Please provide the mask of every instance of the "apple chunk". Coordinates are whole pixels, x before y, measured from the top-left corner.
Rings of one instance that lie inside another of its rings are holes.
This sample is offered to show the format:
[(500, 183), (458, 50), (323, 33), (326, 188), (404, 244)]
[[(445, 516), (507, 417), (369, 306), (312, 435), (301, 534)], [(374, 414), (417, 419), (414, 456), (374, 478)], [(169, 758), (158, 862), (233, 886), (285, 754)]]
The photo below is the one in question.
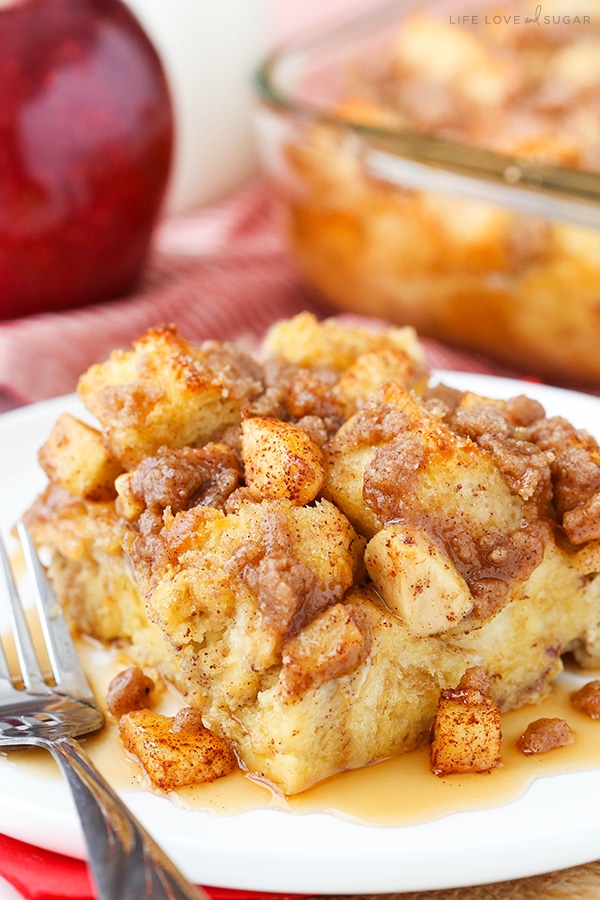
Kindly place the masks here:
[(259, 496), (269, 500), (285, 498), (299, 506), (312, 502), (321, 490), (325, 479), (323, 453), (315, 441), (301, 428), (269, 416), (245, 416), (242, 422), (242, 453), (247, 484)]
[[(136, 756), (154, 784), (160, 788), (167, 791), (189, 784), (209, 782), (228, 774), (236, 768), (236, 759), (230, 748), (216, 735), (204, 727), (199, 720), (199, 714), (192, 710), (184, 717), (180, 713), (174, 718), (162, 715), (149, 709), (139, 709), (123, 714), (119, 721), (119, 734), (124, 745), (129, 752)], [(192, 727), (186, 724), (186, 720), (192, 719)], [(177, 725), (183, 719), (183, 728)]]
[(426, 636), (446, 631), (458, 622), (472, 609), (473, 601), (467, 585), (445, 552), (424, 532), (409, 526), (393, 523), (383, 528), (370, 540), (365, 552), (365, 563), (370, 576), (390, 610), (397, 614), (405, 623), (414, 636)]
[(435, 716), (433, 738), (430, 755), (432, 772), (440, 776), (453, 774), (484, 773), (500, 765), (502, 737), (500, 712), (490, 694), (489, 681), (483, 667), (472, 667), (466, 671), (456, 688), (445, 689), (441, 693)]

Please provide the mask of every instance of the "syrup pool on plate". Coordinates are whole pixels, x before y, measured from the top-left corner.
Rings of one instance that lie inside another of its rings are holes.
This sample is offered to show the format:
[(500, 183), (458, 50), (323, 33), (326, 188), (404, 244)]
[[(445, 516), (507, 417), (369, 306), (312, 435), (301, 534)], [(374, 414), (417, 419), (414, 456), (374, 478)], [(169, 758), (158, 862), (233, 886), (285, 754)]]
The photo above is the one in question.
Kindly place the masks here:
[[(503, 749), (501, 766), (486, 774), (438, 777), (430, 771), (428, 746), (392, 759), (353, 771), (341, 773), (294, 797), (284, 798), (268, 787), (237, 772), (209, 784), (182, 788), (169, 796), (179, 806), (216, 814), (233, 815), (255, 809), (274, 808), (297, 814), (325, 812), (363, 824), (398, 827), (430, 821), (451, 813), (495, 807), (511, 802), (523, 794), (534, 779), (597, 768), (600, 763), (599, 743), (600, 723), (578, 712), (570, 703), (570, 694), (597, 673), (586, 673), (585, 678), (578, 671), (567, 668), (554, 685), (552, 693), (542, 704), (507, 713), (502, 716)], [(137, 761), (125, 752), (120, 742), (115, 722), (108, 721), (101, 734), (88, 738), (84, 744), (95, 763), (116, 789), (122, 791), (152, 790), (150, 781)], [(575, 739), (571, 745), (534, 756), (527, 756), (516, 749), (516, 741), (530, 722), (541, 717), (559, 717), (568, 720)], [(126, 663), (112, 653), (80, 640), (78, 650), (98, 699), (104, 698), (110, 680)], [(59, 778), (58, 770), (48, 753), (33, 749), (9, 751), (9, 761), (30, 770), (32, 777)], [(161, 711), (172, 715), (181, 703), (174, 695), (168, 694), (162, 702)]]

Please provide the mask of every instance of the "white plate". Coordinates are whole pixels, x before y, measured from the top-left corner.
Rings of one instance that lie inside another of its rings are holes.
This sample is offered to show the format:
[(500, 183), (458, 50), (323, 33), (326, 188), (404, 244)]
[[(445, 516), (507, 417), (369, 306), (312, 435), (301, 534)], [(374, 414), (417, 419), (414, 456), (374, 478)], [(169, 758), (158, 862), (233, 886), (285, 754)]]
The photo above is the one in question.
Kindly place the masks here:
[[(369, 893), (447, 888), (527, 876), (587, 862), (600, 856), (600, 752), (598, 771), (541, 778), (518, 800), (495, 809), (450, 815), (426, 824), (401, 828), (358, 825), (327, 814), (298, 815), (276, 810), (258, 810), (230, 816), (218, 816), (177, 808), (167, 800), (150, 794), (129, 793), (126, 801), (192, 881), (209, 885), (252, 890), (326, 894)], [(0, 831), (35, 845), (82, 858), (86, 855), (76, 814), (66, 786), (61, 781), (38, 778), (7, 764), (0, 766)], [(5, 534), (45, 482), (37, 466), (36, 453), (60, 411), (81, 411), (75, 398), (66, 397), (0, 415), (0, 526)], [(471, 374), (443, 373), (443, 380), (461, 389), (472, 389), (488, 396), (507, 398), (523, 392), (540, 400), (551, 414), (565, 415), (577, 426), (600, 435), (600, 399), (540, 385)]]

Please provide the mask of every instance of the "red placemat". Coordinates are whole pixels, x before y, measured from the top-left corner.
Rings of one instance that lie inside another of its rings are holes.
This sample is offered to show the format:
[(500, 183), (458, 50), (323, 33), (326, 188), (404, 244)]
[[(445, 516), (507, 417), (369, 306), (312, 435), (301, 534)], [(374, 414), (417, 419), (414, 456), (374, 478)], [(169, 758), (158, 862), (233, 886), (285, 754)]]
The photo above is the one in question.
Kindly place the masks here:
[[(0, 834), (0, 876), (10, 883), (28, 900), (93, 900), (94, 896), (92, 884), (87, 866), (83, 861), (32, 846), (21, 841)], [(302, 895), (233, 890), (211, 887), (204, 888), (212, 900), (292, 900)]]

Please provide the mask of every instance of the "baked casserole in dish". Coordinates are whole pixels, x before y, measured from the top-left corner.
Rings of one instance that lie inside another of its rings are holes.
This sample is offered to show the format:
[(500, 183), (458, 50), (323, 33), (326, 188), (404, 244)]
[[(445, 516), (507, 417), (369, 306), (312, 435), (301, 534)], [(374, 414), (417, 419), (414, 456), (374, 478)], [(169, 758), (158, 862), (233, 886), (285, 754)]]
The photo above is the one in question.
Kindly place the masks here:
[(600, 205), (600, 13), (587, 2), (508, 3), (499, 8), (479, 3), (457, 15), (457, 4), (417, 4), (404, 1), (378, 8), (329, 32), (292, 44), (274, 53), (259, 72), (257, 126), (264, 165), (282, 202), (286, 232), (293, 257), (307, 282), (339, 309), (373, 315), (416, 327), (420, 334), (484, 353), (512, 367), (552, 381), (582, 385), (600, 385)]

